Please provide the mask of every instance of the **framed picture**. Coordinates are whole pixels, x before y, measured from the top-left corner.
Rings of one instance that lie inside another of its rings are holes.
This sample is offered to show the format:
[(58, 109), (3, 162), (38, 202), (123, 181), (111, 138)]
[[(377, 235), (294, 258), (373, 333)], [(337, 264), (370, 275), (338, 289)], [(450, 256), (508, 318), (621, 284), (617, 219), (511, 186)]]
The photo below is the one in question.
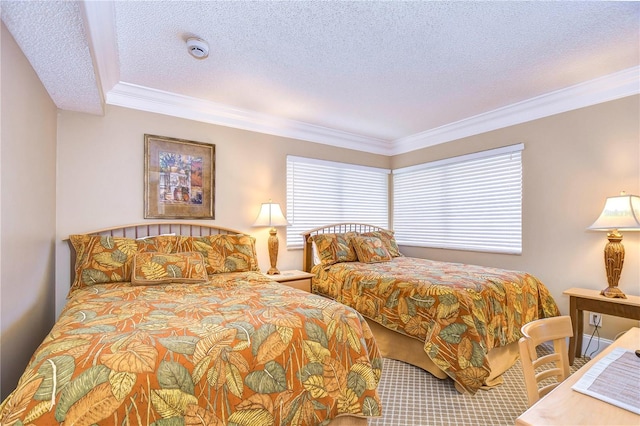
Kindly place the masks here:
[(144, 218), (201, 219), (214, 219), (215, 145), (167, 137), (145, 134), (144, 193)]

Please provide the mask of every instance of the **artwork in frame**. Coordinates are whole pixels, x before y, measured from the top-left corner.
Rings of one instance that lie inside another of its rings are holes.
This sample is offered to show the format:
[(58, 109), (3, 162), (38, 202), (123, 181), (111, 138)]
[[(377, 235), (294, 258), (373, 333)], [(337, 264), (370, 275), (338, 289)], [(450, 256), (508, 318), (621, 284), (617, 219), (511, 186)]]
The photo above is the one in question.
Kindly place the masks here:
[(144, 218), (199, 219), (214, 219), (215, 157), (215, 145), (211, 144), (161, 136), (145, 134), (144, 195)]

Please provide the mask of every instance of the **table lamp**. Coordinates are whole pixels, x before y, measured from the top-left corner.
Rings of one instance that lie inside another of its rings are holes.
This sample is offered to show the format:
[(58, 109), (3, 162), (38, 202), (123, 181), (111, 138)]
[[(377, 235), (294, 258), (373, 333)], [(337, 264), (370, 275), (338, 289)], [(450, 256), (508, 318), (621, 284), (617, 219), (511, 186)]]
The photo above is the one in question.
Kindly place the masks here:
[(624, 190), (621, 195), (607, 198), (603, 211), (598, 218), (588, 229), (593, 230), (608, 231), (607, 237), (609, 241), (606, 245), (604, 251), (604, 257), (608, 283), (608, 287), (600, 293), (606, 297), (613, 298), (626, 298), (626, 295), (618, 288), (618, 284), (623, 266), (625, 252), (623, 244), (621, 243), (622, 235), (619, 231), (624, 230), (629, 230), (640, 231), (640, 197), (635, 195), (626, 195)]
[(280, 206), (278, 203), (272, 203), (270, 199), (268, 203), (263, 203), (253, 226), (271, 227), (269, 234), (268, 244), (270, 263), (270, 268), (267, 272), (268, 275), (275, 275), (280, 273), (276, 266), (279, 244), (276, 227), (279, 226), (287, 226), (289, 223), (284, 216)]

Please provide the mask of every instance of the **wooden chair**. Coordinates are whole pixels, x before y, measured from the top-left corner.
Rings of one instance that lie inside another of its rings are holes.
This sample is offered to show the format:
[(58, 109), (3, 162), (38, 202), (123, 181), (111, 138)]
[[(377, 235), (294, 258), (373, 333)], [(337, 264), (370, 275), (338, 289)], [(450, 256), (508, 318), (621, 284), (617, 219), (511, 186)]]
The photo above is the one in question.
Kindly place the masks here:
[[(573, 327), (569, 316), (561, 316), (536, 320), (526, 324), (521, 329), (523, 336), (519, 341), (519, 349), (529, 405), (531, 406), (569, 376), (570, 370), (568, 356), (568, 348), (566, 338), (573, 336)], [(553, 353), (539, 357), (536, 349), (541, 343), (553, 341)]]

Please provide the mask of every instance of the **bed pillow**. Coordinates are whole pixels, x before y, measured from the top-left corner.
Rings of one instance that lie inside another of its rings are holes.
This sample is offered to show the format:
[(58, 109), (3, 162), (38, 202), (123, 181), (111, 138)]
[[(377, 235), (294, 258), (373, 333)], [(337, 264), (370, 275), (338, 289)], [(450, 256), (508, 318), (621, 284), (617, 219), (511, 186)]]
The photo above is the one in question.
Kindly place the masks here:
[(137, 239), (136, 242), (138, 248), (138, 252), (149, 252), (172, 253), (176, 253), (181, 250), (178, 249), (181, 239), (186, 237), (177, 236), (174, 234), (168, 234), (166, 235), (154, 236)]
[(389, 253), (392, 257), (397, 257), (404, 256), (400, 253), (399, 248), (394, 236), (394, 231), (386, 230), (382, 230), (378, 231), (367, 232), (360, 235), (365, 236), (369, 236), (376, 237), (382, 240), (385, 247)]
[(131, 281), (131, 264), (137, 250), (136, 240), (130, 238), (106, 236), (71, 235), (70, 240), (76, 252), (75, 273), (75, 278), (71, 288), (75, 289), (100, 283), (121, 282)]
[(208, 278), (202, 254), (198, 252), (174, 253), (144, 252), (135, 255), (133, 261), (131, 282), (135, 285), (150, 285), (174, 283), (200, 283), (208, 281)]
[(255, 238), (245, 234), (217, 234), (212, 236), (190, 237), (184, 238), (180, 241), (179, 246), (180, 251), (195, 251), (200, 252), (203, 256), (208, 275), (221, 273), (234, 272), (259, 271), (255, 245)]
[(329, 266), (336, 263), (345, 262), (353, 262), (357, 260), (356, 254), (350, 242), (357, 234), (353, 233), (339, 234), (341, 233), (329, 233), (325, 234), (317, 234), (312, 237), (314, 243), (316, 247), (321, 264), (325, 266)]
[(374, 263), (390, 261), (392, 257), (386, 248), (383, 240), (377, 237), (369, 236), (356, 236), (352, 241), (359, 262), (368, 263)]

